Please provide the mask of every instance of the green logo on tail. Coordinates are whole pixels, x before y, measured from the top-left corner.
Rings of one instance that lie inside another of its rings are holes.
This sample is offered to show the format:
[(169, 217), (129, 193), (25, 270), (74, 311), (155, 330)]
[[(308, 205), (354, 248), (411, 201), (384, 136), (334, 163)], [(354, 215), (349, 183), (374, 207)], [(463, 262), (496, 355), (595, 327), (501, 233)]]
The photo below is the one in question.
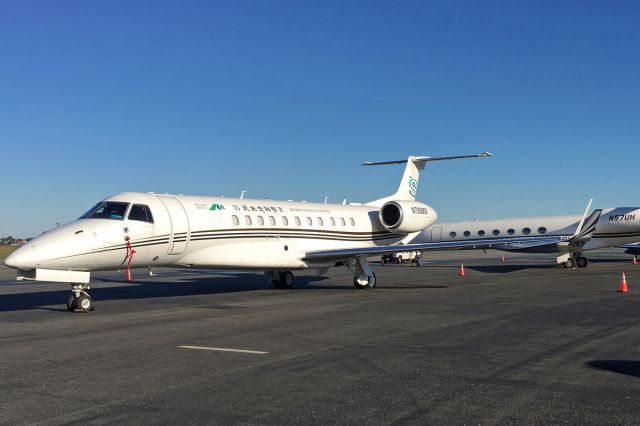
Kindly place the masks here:
[(410, 178), (408, 182), (409, 188), (409, 192), (412, 197), (415, 197), (417, 190), (418, 183), (417, 180), (411, 177)]
[(212, 211), (220, 210), (224, 210), (225, 209), (223, 205), (219, 204), (213, 204), (209, 210)]

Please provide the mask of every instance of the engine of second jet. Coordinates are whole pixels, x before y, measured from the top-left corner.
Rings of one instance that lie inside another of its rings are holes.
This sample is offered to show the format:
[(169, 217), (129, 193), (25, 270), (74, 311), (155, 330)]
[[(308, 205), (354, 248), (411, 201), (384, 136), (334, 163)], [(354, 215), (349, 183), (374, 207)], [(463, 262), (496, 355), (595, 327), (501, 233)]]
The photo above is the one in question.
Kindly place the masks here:
[(395, 233), (406, 233), (419, 232), (425, 229), (434, 223), (437, 218), (437, 214), (434, 209), (427, 205), (416, 201), (389, 201), (382, 206), (379, 213), (379, 219), (383, 226), (388, 230)]

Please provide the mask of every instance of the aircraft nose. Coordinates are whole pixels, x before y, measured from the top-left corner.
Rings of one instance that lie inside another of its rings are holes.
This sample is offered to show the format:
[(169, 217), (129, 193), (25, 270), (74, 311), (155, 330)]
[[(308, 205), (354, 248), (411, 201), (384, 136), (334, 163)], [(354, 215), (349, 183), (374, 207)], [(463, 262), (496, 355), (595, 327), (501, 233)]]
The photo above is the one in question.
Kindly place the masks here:
[(8, 267), (16, 269), (19, 269), (19, 264), (20, 256), (19, 251), (22, 249), (18, 249), (12, 253), (4, 260), (4, 264)]
[(40, 263), (46, 259), (45, 253), (35, 246), (30, 245), (26, 245), (11, 253), (4, 261), (5, 265), (11, 268), (23, 270), (32, 270), (40, 267)]

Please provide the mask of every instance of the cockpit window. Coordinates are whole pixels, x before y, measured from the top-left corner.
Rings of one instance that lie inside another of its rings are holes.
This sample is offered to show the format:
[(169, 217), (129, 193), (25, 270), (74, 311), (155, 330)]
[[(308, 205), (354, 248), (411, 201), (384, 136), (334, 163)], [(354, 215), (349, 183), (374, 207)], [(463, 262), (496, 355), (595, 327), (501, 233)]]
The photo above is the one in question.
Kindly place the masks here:
[(153, 217), (150, 210), (148, 206), (135, 204), (132, 207), (128, 217), (129, 220), (133, 220), (142, 221), (146, 222), (153, 223)]
[(99, 203), (86, 213), (79, 219), (90, 219), (94, 218), (99, 219), (104, 219), (123, 220), (127, 209), (130, 203), (118, 202), (102, 202)]

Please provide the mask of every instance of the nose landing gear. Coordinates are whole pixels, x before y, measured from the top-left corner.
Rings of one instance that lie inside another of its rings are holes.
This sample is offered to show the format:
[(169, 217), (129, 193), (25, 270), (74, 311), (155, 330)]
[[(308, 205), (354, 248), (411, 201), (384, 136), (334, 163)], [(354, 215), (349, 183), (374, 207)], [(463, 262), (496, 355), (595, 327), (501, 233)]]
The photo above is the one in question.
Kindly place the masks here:
[(89, 285), (81, 284), (75, 284), (71, 283), (72, 288), (71, 293), (67, 299), (67, 304), (66, 302), (67, 309), (71, 312), (89, 312), (94, 310), (92, 304), (92, 300), (90, 296), (86, 291), (90, 288)]

